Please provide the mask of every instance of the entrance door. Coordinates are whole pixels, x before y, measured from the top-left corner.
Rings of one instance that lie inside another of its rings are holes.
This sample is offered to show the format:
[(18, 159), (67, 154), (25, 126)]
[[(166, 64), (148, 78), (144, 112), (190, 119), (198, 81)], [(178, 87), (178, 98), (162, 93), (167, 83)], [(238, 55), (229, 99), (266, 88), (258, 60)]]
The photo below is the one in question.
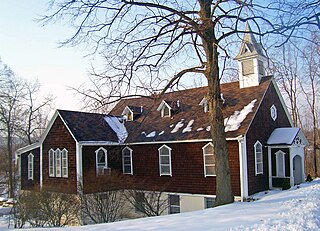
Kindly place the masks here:
[(302, 175), (303, 175), (302, 172), (302, 158), (298, 155), (296, 155), (293, 159), (293, 172), (294, 180), (294, 184), (299, 184), (303, 182)]

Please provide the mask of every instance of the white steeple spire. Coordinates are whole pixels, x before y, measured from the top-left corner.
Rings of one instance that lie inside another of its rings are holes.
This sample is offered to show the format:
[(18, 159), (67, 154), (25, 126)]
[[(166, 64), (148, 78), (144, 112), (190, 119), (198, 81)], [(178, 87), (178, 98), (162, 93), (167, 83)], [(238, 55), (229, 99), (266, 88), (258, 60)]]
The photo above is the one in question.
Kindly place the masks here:
[(255, 86), (259, 86), (261, 78), (265, 75), (265, 69), (267, 62), (267, 58), (264, 54), (261, 45), (256, 40), (248, 23), (246, 25), (245, 33), (243, 37), (241, 46), (238, 54), (235, 59), (239, 62), (239, 78), (240, 88), (250, 87)]

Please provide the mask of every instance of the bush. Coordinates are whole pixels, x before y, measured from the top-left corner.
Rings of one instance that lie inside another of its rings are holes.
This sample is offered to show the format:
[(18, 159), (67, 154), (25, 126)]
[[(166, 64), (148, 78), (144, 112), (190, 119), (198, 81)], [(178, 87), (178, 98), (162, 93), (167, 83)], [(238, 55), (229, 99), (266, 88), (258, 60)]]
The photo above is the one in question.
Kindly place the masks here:
[(59, 193), (43, 191), (39, 192), (24, 192), (19, 196), (16, 204), (14, 205), (12, 214), (15, 228), (23, 228), (27, 223), (32, 227), (60, 227), (75, 222), (75, 221), (79, 223), (80, 201), (76, 195)]

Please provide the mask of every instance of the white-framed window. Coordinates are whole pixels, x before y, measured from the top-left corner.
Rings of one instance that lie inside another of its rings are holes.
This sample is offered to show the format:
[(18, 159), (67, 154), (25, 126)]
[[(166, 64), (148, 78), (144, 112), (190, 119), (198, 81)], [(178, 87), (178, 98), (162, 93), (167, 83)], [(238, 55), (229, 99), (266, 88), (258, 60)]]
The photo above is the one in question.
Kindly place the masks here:
[(205, 205), (205, 209), (209, 208), (213, 208), (215, 203), (215, 198), (211, 197), (205, 197), (204, 200)]
[(62, 151), (58, 148), (56, 150), (50, 149), (48, 153), (49, 165), (49, 176), (52, 177), (59, 177), (68, 178), (68, 153), (67, 149), (64, 148)]
[(132, 151), (134, 150), (130, 149), (132, 148), (126, 147), (122, 150), (122, 156), (123, 172), (125, 174), (133, 174), (132, 156)]
[(275, 153), (276, 157), (276, 173), (277, 177), (285, 177), (285, 153), (282, 151), (280, 150)]
[(277, 118), (277, 109), (275, 105), (273, 104), (270, 108), (270, 114), (271, 118), (275, 121)]
[(203, 106), (204, 111), (205, 113), (209, 112), (209, 105), (208, 101), (206, 97), (204, 97), (199, 104), (199, 105)]
[(163, 145), (158, 149), (159, 153), (159, 162), (160, 176), (165, 175), (172, 175), (171, 162), (171, 148), (165, 145)]
[(55, 176), (57, 177), (61, 177), (61, 151), (59, 148), (55, 150)]
[(212, 143), (211, 142), (202, 147), (203, 151), (204, 167), (204, 173), (205, 177), (210, 176), (215, 176), (216, 174), (216, 168), (215, 161), (214, 148)]
[(55, 160), (54, 153), (55, 153), (53, 149), (50, 149), (49, 152), (49, 175), (50, 177), (54, 177), (55, 175)]
[(259, 174), (263, 174), (263, 152), (262, 145), (258, 140), (254, 145), (255, 161), (255, 174), (257, 175)]
[(28, 156), (28, 180), (33, 180), (34, 178), (34, 156), (31, 152)]
[(63, 149), (62, 152), (62, 162), (61, 166), (62, 170), (62, 177), (67, 178), (68, 176), (68, 151), (65, 149)]
[(172, 109), (167, 102), (163, 100), (157, 109), (157, 111), (161, 111), (161, 117), (171, 117), (171, 109)]
[(102, 147), (99, 148), (99, 149), (95, 151), (96, 155), (96, 174), (98, 175), (102, 175), (109, 174), (110, 170), (108, 167), (108, 161), (107, 150)]
[(169, 214), (173, 214), (180, 213), (180, 196), (178, 195), (169, 195)]

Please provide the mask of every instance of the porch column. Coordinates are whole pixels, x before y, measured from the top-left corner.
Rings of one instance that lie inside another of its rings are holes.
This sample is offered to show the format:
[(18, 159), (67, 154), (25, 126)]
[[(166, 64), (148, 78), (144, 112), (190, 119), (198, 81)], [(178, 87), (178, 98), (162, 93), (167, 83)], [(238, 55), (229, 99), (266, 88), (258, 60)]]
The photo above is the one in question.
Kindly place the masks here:
[(271, 148), (272, 147), (268, 146), (268, 166), (269, 170), (268, 168), (269, 172), (269, 188), (270, 190), (273, 186), (272, 183), (272, 165), (271, 152)]
[(289, 147), (289, 157), (290, 173), (290, 185), (291, 187), (294, 186), (294, 180), (293, 165), (293, 157), (295, 154), (296, 153), (292, 152), (292, 147)]

